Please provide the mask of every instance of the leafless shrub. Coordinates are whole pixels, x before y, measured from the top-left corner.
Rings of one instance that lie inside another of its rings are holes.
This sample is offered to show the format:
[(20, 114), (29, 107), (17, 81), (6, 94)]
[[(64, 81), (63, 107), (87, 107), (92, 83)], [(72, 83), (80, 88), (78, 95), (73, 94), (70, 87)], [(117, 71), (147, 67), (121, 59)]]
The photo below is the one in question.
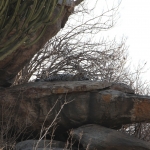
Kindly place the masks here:
[(68, 102), (67, 97), (67, 93), (64, 98), (64, 101), (61, 105), (59, 110), (53, 119), (50, 125), (48, 126), (45, 125), (45, 121), (46, 122), (48, 117), (51, 115), (52, 111), (54, 111), (55, 108), (58, 103), (60, 103), (59, 100), (60, 99), (57, 99), (53, 106), (50, 109), (46, 116), (41, 128), (40, 135), (38, 141), (34, 147), (34, 150), (36, 150), (37, 149), (40, 142), (42, 140), (46, 139), (46, 136), (50, 134), (50, 138), (51, 137), (49, 145), (48, 146), (47, 144), (48, 148), (52, 149), (52, 146), (51, 148), (53, 141), (53, 140), (55, 136), (54, 135), (56, 134), (54, 134), (57, 127), (57, 123), (59, 119), (59, 116), (61, 112), (65, 105), (67, 105), (67, 104), (72, 102), (74, 100), (69, 100)]
[(118, 6), (117, 7), (110, 9), (98, 16), (87, 20), (84, 19), (86, 13), (87, 15), (87, 10), (80, 12), (81, 8), (75, 11), (75, 15), (79, 15), (81, 20), (77, 22), (74, 18), (74, 15), (70, 20), (70, 22), (66, 25), (65, 29), (61, 31), (58, 35), (53, 38), (46, 44), (44, 48), (39, 51), (34, 57), (18, 74), (14, 83), (14, 85), (27, 82), (32, 79), (44, 69), (49, 70), (50, 74), (54, 74), (59, 72), (74, 73), (80, 72), (84, 73), (92, 80), (102, 80), (115, 81), (119, 80), (118, 76), (119, 77), (125, 64), (127, 56), (126, 51), (125, 42), (125, 38), (118, 44), (115, 39), (110, 41), (106, 39), (100, 39), (97, 41), (95, 41), (95, 37), (99, 32), (110, 29), (114, 25), (113, 18), (116, 12), (117, 12)]
[[(142, 63), (140, 62), (132, 71), (132, 73), (129, 69), (126, 76), (126, 78), (130, 84), (133, 89), (135, 89), (135, 93), (137, 94), (144, 95), (150, 95), (150, 83), (146, 80), (142, 79), (144, 78), (142, 77), (145, 72), (147, 72), (146, 65), (145, 61), (144, 63)], [(120, 130), (120, 131), (136, 137), (143, 140), (148, 141), (150, 141), (150, 124), (145, 122), (146, 123), (139, 123), (123, 125), (121, 129)]]
[(0, 115), (1, 120), (0, 125), (0, 149), (8, 150), (13, 150), (15, 148), (16, 140), (17, 140), (21, 134), (23, 139), (23, 134), (27, 129), (28, 126), (20, 121), (18, 123), (18, 121), (20, 118), (20, 114), (16, 111), (18, 107), (18, 102), (17, 102), (13, 105), (10, 104), (12, 103), (2, 102), (2, 104), (0, 109), (1, 117)]
[[(126, 83), (131, 86), (135, 90), (137, 94), (143, 94), (148, 95), (150, 90), (149, 89), (149, 82), (141, 80), (141, 75), (145, 66), (136, 65), (138, 66), (135, 70), (131, 70), (130, 65), (131, 64), (127, 65), (127, 47), (125, 46), (126, 40), (122, 39), (120, 43), (117, 43), (115, 39), (112, 40), (102, 39), (99, 38), (97, 33), (107, 30), (114, 26), (115, 22), (114, 17), (118, 9), (118, 7), (113, 8), (104, 12), (100, 15), (96, 17), (85, 20), (85, 16), (89, 14), (89, 12), (84, 5), (80, 5), (80, 7), (74, 11), (74, 15), (71, 16), (68, 23), (62, 31), (56, 36), (49, 41), (47, 43), (44, 48), (39, 51), (33, 58), (18, 74), (14, 83), (14, 85), (25, 83), (31, 81), (35, 78), (37, 74), (40, 74), (42, 70), (49, 70), (50, 74), (54, 74), (59, 72), (68, 73), (73, 73), (82, 72), (86, 74), (91, 80), (105, 80), (113, 82), (121, 82)], [(140, 124), (124, 125), (121, 130), (121, 131), (145, 140), (149, 141), (149, 134), (150, 136), (149, 128), (149, 124), (145, 123), (138, 123)], [(75, 15), (79, 15), (76, 19)]]

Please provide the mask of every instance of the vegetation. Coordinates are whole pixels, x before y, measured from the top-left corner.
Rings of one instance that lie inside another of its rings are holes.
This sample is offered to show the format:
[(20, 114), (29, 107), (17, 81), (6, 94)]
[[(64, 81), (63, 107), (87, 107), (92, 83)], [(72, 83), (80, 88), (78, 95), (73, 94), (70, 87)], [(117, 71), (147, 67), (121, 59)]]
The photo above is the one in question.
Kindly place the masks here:
[[(76, 8), (64, 29), (46, 43), (44, 47), (37, 52), (31, 60), (25, 64), (18, 73), (13, 83), (13, 86), (24, 83), (33, 82), (37, 75), (41, 74), (41, 71), (46, 69), (50, 74), (61, 73), (76, 73), (81, 72), (87, 75), (90, 80), (98, 80), (102, 81), (106, 80), (112, 82), (120, 82), (127, 83), (135, 89), (137, 94), (149, 94), (149, 87), (146, 81), (140, 81), (140, 76), (144, 67), (144, 66), (138, 68), (134, 71), (130, 70), (127, 65), (128, 60), (127, 49), (125, 44), (126, 40), (124, 37), (119, 44), (115, 39), (110, 40), (102, 38), (95, 40), (95, 36), (103, 31), (105, 31), (113, 27), (115, 23), (113, 19), (117, 12), (119, 5), (108, 10), (97, 16), (89, 18), (89, 13), (93, 10), (87, 10), (85, 5), (83, 4)], [(62, 6), (61, 10), (53, 20), (52, 16), (58, 0), (45, 0), (41, 1), (33, 0), (15, 0), (11, 1), (7, 0), (2, 0), (0, 6), (0, 60), (4, 60), (6, 56), (10, 55), (20, 47), (26, 48), (38, 42), (38, 41), (43, 35), (47, 26), (55, 23), (64, 9)], [(140, 124), (126, 125), (122, 127), (121, 131), (145, 140), (149, 141), (149, 124), (145, 124), (139, 123)], [(5, 142), (2, 137), (7, 137), (10, 133), (8, 132), (11, 127), (11, 120), (10, 119), (7, 128), (1, 124), (1, 142)], [(15, 140), (21, 131), (18, 132), (13, 140), (13, 145)], [(80, 20), (76, 19), (80, 16)], [(7, 113), (6, 109), (3, 113)], [(20, 129), (24, 131), (24, 128)]]
[[(1, 37), (0, 46), (0, 60), (4, 59), (7, 55), (11, 54), (14, 51), (19, 47), (22, 46), (26, 47), (32, 45), (38, 41), (40, 39), (44, 32), (48, 24), (52, 24), (56, 22), (60, 15), (62, 10), (63, 10), (63, 7), (60, 8), (62, 9), (58, 15), (54, 17), (56, 18), (52, 20), (52, 15), (57, 4), (57, 0), (45, 0), (41, 1), (33, 0), (35, 1), (29, 0), (25, 0), (27, 1), (21, 0), (15, 0), (11, 1), (7, 0), (3, 0), (1, 1), (0, 22), (0, 39)], [(37, 35), (37, 32), (40, 28), (41, 32), (38, 33), (38, 37), (35, 37), (35, 32)]]

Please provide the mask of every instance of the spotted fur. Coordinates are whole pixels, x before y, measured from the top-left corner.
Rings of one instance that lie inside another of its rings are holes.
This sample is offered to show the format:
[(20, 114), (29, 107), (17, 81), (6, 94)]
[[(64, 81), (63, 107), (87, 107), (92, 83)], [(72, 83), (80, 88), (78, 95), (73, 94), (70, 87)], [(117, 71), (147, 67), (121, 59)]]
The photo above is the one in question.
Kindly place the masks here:
[(77, 73), (76, 75), (70, 74), (59, 74), (49, 75), (48, 71), (43, 71), (39, 79), (38, 77), (35, 81), (37, 82), (38, 81), (77, 81), (90, 80), (82, 73)]

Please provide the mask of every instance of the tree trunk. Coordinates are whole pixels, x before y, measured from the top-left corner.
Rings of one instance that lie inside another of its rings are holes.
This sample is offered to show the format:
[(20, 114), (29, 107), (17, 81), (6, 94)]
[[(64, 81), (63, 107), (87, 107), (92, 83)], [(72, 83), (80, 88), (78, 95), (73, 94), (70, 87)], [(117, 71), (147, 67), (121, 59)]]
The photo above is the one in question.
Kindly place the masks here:
[[(65, 7), (59, 19), (54, 24), (48, 25), (43, 35), (39, 40), (38, 42), (31, 46), (27, 47), (22, 46), (10, 54), (6, 56), (3, 60), (0, 60), (0, 86), (7, 87), (11, 85), (15, 76), (16, 76), (19, 71), (23, 68), (25, 64), (31, 60), (35, 53), (36, 53), (43, 47), (45, 43), (59, 32), (59, 31), (65, 24), (68, 19), (68, 18), (71, 13), (72, 12), (68, 12), (68, 9), (69, 8)], [(52, 20), (55, 19), (55, 15), (56, 16), (60, 13), (61, 7), (57, 6), (54, 11), (53, 13)], [(38, 30), (38, 32), (31, 38), (35, 39), (37, 38), (42, 31), (42, 29), (43, 27)]]

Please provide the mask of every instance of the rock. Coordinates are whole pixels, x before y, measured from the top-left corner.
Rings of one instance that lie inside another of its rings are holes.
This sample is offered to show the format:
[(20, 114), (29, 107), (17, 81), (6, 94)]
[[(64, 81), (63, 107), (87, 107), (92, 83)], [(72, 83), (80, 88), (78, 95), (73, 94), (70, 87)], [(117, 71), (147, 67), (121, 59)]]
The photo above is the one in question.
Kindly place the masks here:
[[(36, 149), (32, 147), (28, 147), (30, 148), (20, 149), (21, 150), (68, 150), (70, 149), (60, 148), (52, 148), (54, 147), (50, 148), (36, 148)], [(73, 150), (73, 149), (72, 148), (72, 150)]]
[(23, 141), (16, 144), (16, 150), (34, 150), (32, 149), (40, 150), (44, 150), (42, 149), (46, 150), (50, 150), (50, 148), (53, 148), (55, 150), (63, 150), (65, 148), (65, 144), (64, 142), (52, 140), (53, 141), (49, 140), (40, 140), (42, 141), (34, 140), (25, 140), (27, 141)]
[[(32, 90), (33, 88), (38, 90), (39, 89), (40, 89), (39, 92), (44, 90), (44, 89), (48, 92), (46, 93), (44, 92), (45, 95), (44, 96), (52, 94), (61, 94), (65, 93), (80, 92), (96, 90), (106, 90), (110, 89), (119, 91), (130, 94), (134, 94), (134, 90), (129, 86), (125, 84), (121, 83), (116, 83), (104, 81), (92, 81), (86, 80), (88, 81), (65, 81), (47, 82), (41, 82), (33, 83), (33, 82), (26, 84), (20, 85), (13, 87), (14, 90), (18, 90), (22, 89), (28, 92), (28, 94), (32, 93), (33, 96)], [(39, 96), (43, 96), (42, 91)], [(27, 95), (30, 96), (32, 95)]]
[[(80, 92), (96, 90), (110, 89), (113, 83), (105, 81), (104, 82), (98, 81), (59, 81), (55, 82), (41, 82), (31, 83), (15, 86), (14, 85), (13, 90), (19, 90), (21, 89), (27, 92), (28, 93), (27, 96), (30, 97), (30, 96), (34, 98), (33, 90), (37, 91), (41, 94), (38, 95), (41, 97), (50, 95), (55, 94), (63, 94), (76, 92)], [(44, 93), (41, 91), (45, 90), (45, 92)]]
[[(69, 145), (66, 145), (67, 141), (66, 143), (64, 142), (54, 140), (50, 141), (52, 140), (40, 140), (42, 141), (36, 140), (25, 140), (27, 141), (23, 141), (16, 144), (15, 150), (69, 150), (70, 146), (71, 146), (71, 150), (77, 150), (79, 149), (72, 146), (68, 144)], [(82, 148), (81, 150), (83, 150)]]
[[(6, 89), (4, 88), (0, 88), (0, 105), (4, 106), (0, 108), (0, 112), (2, 108), (7, 110), (6, 116), (0, 116), (0, 121), (5, 118), (7, 118), (7, 114), (12, 114), (11, 118), (16, 126), (20, 126), (22, 124), (26, 125), (32, 129), (40, 130), (44, 122), (45, 127), (49, 127), (54, 120), (56, 116), (60, 119), (56, 121), (63, 132), (71, 128), (75, 128), (87, 124), (98, 124), (106, 127), (119, 129), (123, 124), (126, 124), (142, 122), (150, 122), (150, 96), (145, 96), (133, 94), (129, 94), (124, 92), (118, 91), (111, 89), (112, 83), (107, 82), (91, 81), (74, 81), (70, 82), (52, 82), (54, 83), (46, 82), (25, 84)], [(14, 108), (9, 110), (8, 108)], [(52, 112), (50, 110), (53, 108)], [(58, 112), (60, 114), (57, 116)]]
[(85, 149), (90, 150), (150, 150), (150, 143), (143, 141), (131, 136), (125, 134), (112, 129), (109, 129), (98, 125), (90, 124), (91, 125), (86, 125), (72, 130), (71, 135), (72, 135), (74, 139), (78, 140), (82, 144)]

